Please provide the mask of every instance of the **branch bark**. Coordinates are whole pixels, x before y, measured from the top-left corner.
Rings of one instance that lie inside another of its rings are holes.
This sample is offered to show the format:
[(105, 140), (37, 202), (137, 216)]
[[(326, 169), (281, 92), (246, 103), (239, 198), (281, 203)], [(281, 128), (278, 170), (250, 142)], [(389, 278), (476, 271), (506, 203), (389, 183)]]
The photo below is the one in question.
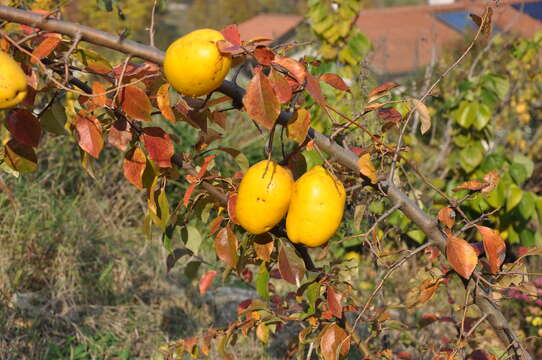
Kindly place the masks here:
[[(83, 41), (111, 49), (158, 64), (163, 62), (164, 52), (154, 47), (144, 45), (112, 34), (74, 23), (48, 18), (36, 13), (5, 6), (0, 6), (0, 19), (22, 24), (48, 31), (67, 35), (73, 38), (79, 37)], [(511, 348), (514, 352), (514, 359), (532, 360), (531, 356), (524, 348), (516, 334), (511, 328), (508, 321), (492, 298), (492, 290), (480, 281), (473, 296), (475, 302), (504, 345)], [(436, 244), (444, 254), (446, 246), (446, 237), (441, 231), (436, 220), (425, 213), (417, 204), (395, 185), (387, 181), (381, 181), (380, 186), (387, 194), (392, 203), (396, 206), (426, 234), (430, 241)], [(320, 149), (332, 156), (338, 162), (361, 176), (360, 170), (357, 164), (358, 158), (355, 154), (334, 142), (330, 138), (311, 128), (308, 135)], [(242, 108), (242, 99), (246, 91), (231, 81), (225, 81), (217, 90), (233, 99), (233, 105), (238, 108)], [(220, 201), (225, 201), (224, 194), (220, 194), (211, 184), (206, 183), (202, 185), (212, 194), (217, 196)], [(292, 117), (293, 113), (282, 110), (278, 121), (284, 125)], [(473, 275), (475, 280), (483, 275), (476, 271)]]

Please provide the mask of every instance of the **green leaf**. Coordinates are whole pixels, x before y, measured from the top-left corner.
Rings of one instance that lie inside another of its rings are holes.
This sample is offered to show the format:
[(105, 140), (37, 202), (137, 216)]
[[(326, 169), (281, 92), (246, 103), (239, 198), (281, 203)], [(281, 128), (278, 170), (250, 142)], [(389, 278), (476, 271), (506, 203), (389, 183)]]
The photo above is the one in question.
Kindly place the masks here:
[(307, 314), (311, 315), (315, 313), (316, 309), (316, 300), (319, 298), (320, 294), (320, 284), (317, 282), (313, 282), (315, 283), (310, 284), (307, 289), (305, 293), (306, 296), (308, 301), (309, 307), (308, 311), (307, 309)]
[(426, 237), (425, 233), (422, 231), (418, 229), (416, 229), (408, 232), (407, 233), (407, 237), (408, 235), (411, 239), (420, 244), (423, 243)]
[(524, 228), (520, 233), (520, 240), (522, 245), (529, 247), (534, 246), (536, 245), (534, 232), (526, 228)]
[(478, 108), (478, 104), (473, 102), (462, 101), (460, 104), (458, 110), (454, 111), (453, 116), (457, 123), (461, 126), (465, 128), (469, 128), (474, 122), (477, 116)]
[(536, 213), (536, 199), (534, 194), (530, 192), (524, 192), (524, 194), (518, 208), (520, 213), (523, 218), (523, 219), (527, 220), (534, 216)]
[(47, 131), (59, 135), (68, 134), (64, 126), (67, 120), (66, 112), (62, 104), (56, 101), (40, 116), (40, 122), (43, 128)]
[(460, 151), (460, 163), (462, 168), (467, 172), (472, 172), (482, 161), (484, 157), (484, 149), (481, 143), (477, 141), (465, 148)]
[(480, 166), (480, 170), (484, 173), (486, 173), (492, 170), (497, 169), (501, 169), (503, 166), (506, 160), (503, 154), (492, 154), (486, 157), (485, 157), (481, 165)]
[(490, 90), (496, 94), (501, 101), (505, 99), (508, 93), (510, 85), (509, 80), (505, 77), (498, 75), (493, 74), (489, 74), (484, 77), (483, 83), (483, 87)]
[(185, 275), (188, 279), (193, 280), (197, 277), (198, 271), (201, 264), (201, 262), (197, 261), (190, 261), (186, 266), (184, 272)]
[(527, 179), (528, 178), (528, 174), (527, 170), (522, 164), (518, 163), (512, 163), (510, 167), (509, 172), (516, 184), (520, 185), (524, 183)]
[(519, 204), (522, 199), (523, 195), (523, 193), (522, 189), (515, 184), (513, 184), (509, 186), (506, 200), (506, 206), (507, 212), (508, 212), (514, 208)]
[(527, 178), (529, 178), (532, 176), (534, 169), (534, 165), (533, 161), (529, 158), (523, 155), (518, 153), (519, 154), (514, 155), (513, 160), (514, 163), (522, 164), (525, 168), (527, 173)]
[(504, 205), (505, 195), (505, 187), (504, 182), (500, 181), (496, 188), (492, 191), (487, 194), (487, 198), (486, 199), (487, 203), (493, 207), (495, 209), (503, 206)]
[(265, 262), (262, 262), (259, 267), (259, 271), (256, 277), (256, 290), (259, 296), (267, 300), (269, 300), (269, 296), (268, 285), (270, 277), (270, 275), (267, 269)]
[(307, 171), (311, 170), (312, 168), (316, 166), (321, 165), (325, 162), (324, 161), (321, 156), (316, 149), (312, 149), (314, 150), (304, 150), (302, 153), (305, 158), (307, 166)]
[(478, 106), (478, 110), (473, 124), (474, 124), (475, 128), (480, 131), (481, 130), (487, 125), (491, 117), (491, 111), (489, 107), (487, 105), (483, 104), (479, 104)]
[(195, 254), (197, 254), (201, 245), (203, 239), (201, 234), (196, 227), (189, 225), (181, 229), (181, 239), (185, 244), (185, 246)]

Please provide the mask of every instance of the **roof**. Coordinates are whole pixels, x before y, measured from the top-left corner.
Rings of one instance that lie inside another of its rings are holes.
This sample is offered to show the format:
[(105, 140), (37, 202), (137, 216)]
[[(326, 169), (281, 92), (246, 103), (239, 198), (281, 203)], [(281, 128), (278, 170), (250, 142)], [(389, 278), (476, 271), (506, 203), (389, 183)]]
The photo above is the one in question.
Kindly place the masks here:
[[(433, 57), (437, 57), (450, 45), (464, 40), (461, 26), (472, 23), (467, 17), (468, 13), (482, 14), (486, 0), (456, 0), (456, 3), (441, 5), (425, 5), (370, 9), (362, 10), (355, 24), (371, 39), (374, 49), (368, 61), (377, 72), (385, 74), (405, 73), (430, 64)], [(536, 31), (542, 30), (542, 22), (520, 11), (511, 5), (522, 3), (539, 3), (542, 7), (542, 0), (501, 0), (499, 5), (493, 7), (493, 23), (497, 31), (510, 31), (525, 37), (532, 37)], [(239, 25), (242, 38), (247, 39), (262, 36), (278, 40), (292, 32), (303, 19), (300, 15), (261, 14)]]
[(258, 37), (263, 37), (272, 39), (274, 41), (279, 40), (291, 30), (292, 30), (303, 21), (303, 17), (298, 15), (278, 14), (260, 14), (238, 25), (238, 28), (242, 39), (247, 40)]

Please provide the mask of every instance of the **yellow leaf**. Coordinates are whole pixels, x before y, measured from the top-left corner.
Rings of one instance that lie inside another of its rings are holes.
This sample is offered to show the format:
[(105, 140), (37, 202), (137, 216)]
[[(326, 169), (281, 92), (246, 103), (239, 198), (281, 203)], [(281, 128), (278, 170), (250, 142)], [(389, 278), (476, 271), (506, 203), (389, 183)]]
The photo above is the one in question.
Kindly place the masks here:
[(376, 170), (374, 166), (371, 161), (371, 157), (369, 153), (366, 153), (361, 156), (358, 161), (358, 165), (360, 169), (361, 174), (362, 174), (370, 179), (372, 184), (376, 184), (377, 183), (377, 179)]

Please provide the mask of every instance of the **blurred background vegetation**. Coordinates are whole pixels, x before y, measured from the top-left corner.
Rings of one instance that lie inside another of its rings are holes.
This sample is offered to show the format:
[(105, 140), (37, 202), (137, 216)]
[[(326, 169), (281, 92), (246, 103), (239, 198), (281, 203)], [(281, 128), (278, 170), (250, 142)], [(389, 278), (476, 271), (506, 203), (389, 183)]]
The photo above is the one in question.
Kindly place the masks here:
[[(81, 168), (77, 145), (65, 137), (47, 136), (39, 149), (40, 167), (36, 174), (15, 178), (3, 173), (1, 179), (16, 200), (12, 203), (8, 192), (0, 192), (0, 359), (107, 359), (158, 358), (157, 347), (169, 341), (193, 335), (210, 326), (224, 326), (235, 311), (236, 298), (254, 293), (242, 282), (229, 280), (203, 297), (197, 294), (198, 262), (181, 263), (166, 275), (166, 252), (157, 236), (147, 240), (140, 229), (146, 206), (144, 195), (126, 182), (121, 171), (122, 154), (109, 148), (97, 163), (94, 180)], [(491, 201), (477, 196), (467, 204), (467, 212), (474, 218), (489, 209), (502, 208), (491, 219), (491, 224), (503, 234), (514, 249), (541, 244), (540, 223), (542, 216), (541, 152), (542, 86), (539, 52), (541, 38), (519, 40), (502, 35), (495, 38), (486, 49), (476, 49), (455, 73), (441, 84), (439, 92), (429, 104), (434, 121), (433, 130), (422, 138), (415, 129), (405, 138), (413, 161), (445, 192), (459, 199), (465, 194), (451, 192), (454, 186), (470, 179), (479, 179), (490, 169), (502, 170), (503, 183)], [(297, 13), (311, 16), (311, 7), (304, 1), (282, 0), (196, 0), (159, 2), (156, 44), (164, 49), (170, 41), (191, 30), (209, 26), (218, 28), (245, 20), (261, 12)], [(329, 250), (318, 252), (317, 259), (347, 259), (348, 279), (359, 287), (357, 295), (363, 299), (382, 275), (382, 264), (390, 264), (394, 257), (376, 260), (361, 239), (352, 236), (366, 230), (387, 207), (386, 201), (370, 191), (353, 191), (345, 222)], [(391, 279), (378, 302), (390, 305), (397, 317), (417, 328), (414, 334), (395, 324), (392, 332), (378, 341), (397, 350), (413, 348), (454, 330), (448, 323), (434, 329), (421, 321), (425, 313), (452, 313), (463, 294), (441, 292), (423, 310), (407, 313), (403, 308), (411, 282), (421, 281), (420, 268), (431, 267), (430, 259), (407, 265), (398, 278)], [(148, 29), (153, 1), (57, 0), (19, 1), (10, 4), (48, 10), (62, 4), (65, 18), (148, 43)], [(332, 105), (349, 114), (359, 111), (378, 79), (360, 67), (360, 62), (350, 63), (344, 49), (317, 32), (309, 32), (309, 38), (322, 47), (339, 47), (312, 73), (337, 72), (352, 81), (353, 94), (345, 95), (325, 86), (323, 90)], [(227, 174), (239, 170), (238, 163), (252, 163), (262, 158), (266, 139), (243, 116), (233, 112), (228, 119), (227, 135), (212, 146), (233, 147), (243, 152), (246, 158), (235, 161), (221, 154), (216, 163)], [(398, 212), (376, 235), (382, 251), (391, 253), (424, 241), (423, 236)], [(542, 306), (518, 295), (512, 300), (502, 301), (509, 318), (524, 336), (538, 336), (542, 328)], [(402, 163), (401, 180), (423, 207), (433, 215), (445, 204)], [(282, 358), (289, 338), (281, 337), (266, 347), (253, 340), (243, 340), (236, 347), (238, 359)], [(207, 225), (209, 216), (202, 208), (189, 226), (191, 241), (200, 241), (202, 250), (213, 248)], [(178, 151), (190, 151), (199, 139), (187, 123), (167, 124), (155, 119), (179, 137)], [(427, 77), (422, 73), (402, 80), (403, 87), (389, 96), (389, 100), (418, 95)], [(351, 43), (358, 59), (371, 51), (362, 34), (355, 31), (344, 35), (342, 43)], [(333, 126), (307, 98), (316, 128), (329, 132)], [(359, 8), (422, 3), (414, 0), (364, 1)], [(351, 130), (339, 139), (345, 143), (370, 146), (370, 140)], [(380, 133), (382, 124), (375, 115), (364, 120), (371, 131), (393, 139), (398, 132)], [(500, 346), (488, 329), (482, 329), (476, 341), (492, 349)], [(430, 75), (433, 79), (459, 54), (452, 48)], [(172, 205), (181, 199), (186, 185), (172, 182), (169, 189)], [(488, 117), (467, 120), (472, 106), (487, 107)], [(314, 165), (323, 161), (317, 153), (305, 152), (307, 163)], [(541, 269), (541, 260), (531, 260), (528, 269)], [(542, 348), (538, 339), (528, 343), (531, 351)], [(484, 148), (480, 161), (466, 162), (461, 158), (479, 158), (480, 146)], [(281, 153), (278, 133), (274, 154)], [(396, 109), (404, 114), (408, 109), (397, 105)], [(201, 251), (209, 262), (217, 260)], [(476, 65), (474, 75), (468, 73)]]

